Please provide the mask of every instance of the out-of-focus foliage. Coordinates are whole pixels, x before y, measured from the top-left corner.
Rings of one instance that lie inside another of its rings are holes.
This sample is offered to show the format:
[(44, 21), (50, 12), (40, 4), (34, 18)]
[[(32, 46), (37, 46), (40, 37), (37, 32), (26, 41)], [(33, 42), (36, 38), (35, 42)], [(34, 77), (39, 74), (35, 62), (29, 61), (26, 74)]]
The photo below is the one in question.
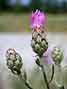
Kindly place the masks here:
[(0, 0), (0, 10), (7, 8), (6, 7), (6, 0)]
[(5, 9), (9, 10), (20, 11), (26, 11), (24, 12), (32, 11), (33, 9), (33, 11), (37, 9), (43, 10), (43, 11), (47, 12), (51, 12), (55, 13), (60, 12), (66, 12), (67, 10), (67, 0), (0, 0), (0, 10), (4, 10), (2, 9), (6, 10)]

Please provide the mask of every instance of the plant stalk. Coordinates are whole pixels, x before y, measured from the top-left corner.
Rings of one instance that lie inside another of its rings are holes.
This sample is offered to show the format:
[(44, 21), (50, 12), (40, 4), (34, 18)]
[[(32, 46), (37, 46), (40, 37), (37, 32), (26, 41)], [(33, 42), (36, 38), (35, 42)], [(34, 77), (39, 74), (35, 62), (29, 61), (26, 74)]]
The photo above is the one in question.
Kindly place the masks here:
[(51, 78), (49, 82), (50, 84), (52, 82), (54, 75), (54, 63), (52, 66), (52, 73)]
[(25, 86), (29, 89), (33, 89), (25, 79), (23, 79), (21, 74), (19, 75), (18, 75), (21, 80), (24, 81)]
[(47, 80), (47, 77), (45, 72), (44, 69), (43, 65), (41, 65), (41, 67), (43, 74), (44, 78), (47, 88), (48, 89), (50, 89), (49, 84)]

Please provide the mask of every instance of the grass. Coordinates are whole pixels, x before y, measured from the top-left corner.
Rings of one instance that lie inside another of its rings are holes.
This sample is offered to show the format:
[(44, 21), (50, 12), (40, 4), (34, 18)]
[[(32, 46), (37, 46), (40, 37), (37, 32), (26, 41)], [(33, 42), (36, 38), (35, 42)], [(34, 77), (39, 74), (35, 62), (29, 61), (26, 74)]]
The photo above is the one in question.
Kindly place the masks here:
[(3, 14), (5, 13), (1, 14), (0, 15), (0, 32), (5, 32), (16, 31), (16, 16), (13, 14), (8, 14), (10, 13), (6, 14), (8, 13)]
[[(47, 19), (46, 19), (46, 27), (47, 27), (48, 31), (56, 32), (56, 31), (61, 32), (62, 31), (62, 32), (67, 32), (67, 25), (66, 24), (67, 24), (67, 15), (61, 15), (61, 14), (60, 15), (49, 15), (49, 14), (47, 15)], [(25, 29), (25, 31), (29, 31), (29, 22), (28, 21), (29, 21), (29, 14), (21, 14), (18, 16), (19, 19), (18, 20), (19, 25), (21, 25), (22, 23), (23, 27)], [(21, 22), (21, 24), (19, 22)], [(20, 26), (21, 27), (21, 26)]]
[[(30, 31), (29, 24), (29, 18), (30, 14), (28, 13), (19, 14), (11, 13), (0, 13), (0, 32), (24, 32), (22, 31), (29, 32)], [(67, 15), (65, 14), (58, 14), (50, 15), (52, 14), (47, 14), (47, 15), (46, 19), (47, 17), (46, 21), (46, 26), (49, 32), (51, 31), (54, 32), (67, 32)]]

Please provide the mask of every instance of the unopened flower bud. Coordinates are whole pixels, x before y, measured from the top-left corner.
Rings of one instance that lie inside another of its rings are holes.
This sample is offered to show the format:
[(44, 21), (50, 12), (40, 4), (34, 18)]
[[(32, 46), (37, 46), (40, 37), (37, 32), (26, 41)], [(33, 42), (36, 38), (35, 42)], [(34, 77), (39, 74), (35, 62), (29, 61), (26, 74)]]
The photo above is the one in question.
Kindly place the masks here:
[(8, 67), (13, 73), (18, 74), (20, 73), (20, 69), (22, 68), (22, 64), (23, 65), (21, 56), (13, 49), (8, 49), (6, 53), (7, 65)]
[[(31, 45), (33, 49), (33, 51), (39, 55), (40, 56), (42, 56), (44, 52), (46, 52), (48, 48), (48, 43), (46, 39), (44, 30), (40, 30), (39, 32), (35, 32), (35, 30), (32, 34), (32, 37), (33, 35), (33, 33), (35, 37), (33, 37), (32, 38)], [(37, 36), (35, 36), (35, 35), (36, 35)]]
[(63, 59), (63, 53), (60, 48), (54, 47), (53, 51), (52, 52), (52, 56), (53, 60), (55, 63), (56, 64), (60, 64)]

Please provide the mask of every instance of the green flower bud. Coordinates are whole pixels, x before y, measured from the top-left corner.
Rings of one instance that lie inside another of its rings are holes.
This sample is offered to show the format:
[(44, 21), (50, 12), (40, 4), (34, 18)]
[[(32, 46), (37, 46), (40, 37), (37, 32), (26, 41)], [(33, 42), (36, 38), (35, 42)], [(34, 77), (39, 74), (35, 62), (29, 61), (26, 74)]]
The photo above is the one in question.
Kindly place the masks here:
[(42, 56), (45, 51), (46, 51), (48, 47), (48, 43), (46, 39), (46, 36), (44, 30), (38, 32), (34, 31), (32, 34), (32, 38), (31, 45), (35, 53), (36, 53), (40, 56)]
[[(7, 61), (6, 59), (7, 63), (7, 65), (10, 70), (15, 74), (19, 74), (23, 64), (22, 61), (22, 60), (21, 56), (17, 53), (15, 53), (17, 52), (12, 50), (14, 49), (8, 49), (8, 51), (6, 53), (7, 56), (6, 57)], [(13, 51), (13, 52), (12, 53), (12, 51)]]
[(52, 52), (52, 58), (55, 63), (56, 64), (60, 64), (63, 59), (63, 53), (60, 48), (55, 47)]

